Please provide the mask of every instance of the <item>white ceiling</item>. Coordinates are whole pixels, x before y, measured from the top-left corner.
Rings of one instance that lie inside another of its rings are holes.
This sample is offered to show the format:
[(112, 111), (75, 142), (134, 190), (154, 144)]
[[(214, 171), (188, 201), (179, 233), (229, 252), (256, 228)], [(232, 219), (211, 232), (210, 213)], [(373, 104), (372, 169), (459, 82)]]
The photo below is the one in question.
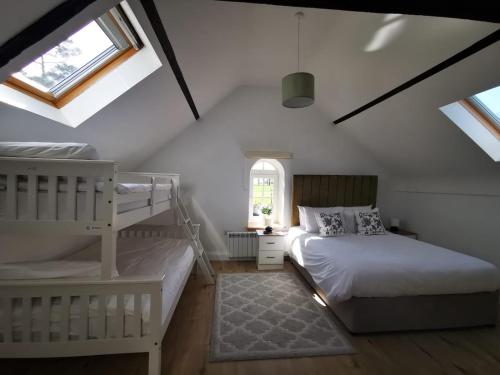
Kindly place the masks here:
[[(302, 29), (302, 67), (316, 75), (316, 106), (333, 120), (362, 105), (456, 53), (497, 29), (498, 25), (470, 21), (416, 16), (402, 16), (397, 19), (402, 26), (400, 31), (388, 45), (372, 53), (364, 50), (377, 31), (386, 24), (385, 15), (324, 10), (306, 9)], [(240, 85), (280, 86), (281, 77), (296, 70), (296, 8), (200, 0), (155, 1), (201, 117)], [(393, 174), (452, 174), (498, 173), (499, 167), (494, 163), (438, 111), (438, 107), (500, 82), (500, 48), (498, 44), (429, 79), (341, 125), (366, 148)], [(78, 128), (68, 129), (50, 121), (4, 105), (0, 106), (0, 139), (19, 140), (72, 140), (95, 143), (105, 157), (117, 159), (129, 166), (137, 165), (194, 121), (163, 54), (157, 50), (165, 66)], [(138, 0), (130, 0), (131, 5), (150, 38), (154, 39)], [(3, 12), (0, 21), (1, 41), (17, 30), (13, 22), (3, 23), (7, 13)], [(39, 15), (41, 7), (23, 21), (27, 22)], [(59, 1), (46, 1), (42, 2), (48, 9)], [(332, 127), (331, 133), (334, 138), (336, 129)]]

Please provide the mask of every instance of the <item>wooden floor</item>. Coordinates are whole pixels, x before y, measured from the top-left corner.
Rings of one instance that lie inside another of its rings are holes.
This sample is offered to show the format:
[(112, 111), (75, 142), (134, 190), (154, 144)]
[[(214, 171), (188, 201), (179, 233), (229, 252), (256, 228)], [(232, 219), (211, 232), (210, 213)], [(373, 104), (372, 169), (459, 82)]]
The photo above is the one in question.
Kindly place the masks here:
[[(214, 293), (214, 287), (203, 286), (202, 278), (194, 276), (189, 281), (179, 303), (163, 342), (163, 374), (175, 375), (192, 374), (214, 375), (299, 374), (317, 375), (324, 374), (382, 374), (386, 375), (397, 374), (472, 374), (491, 375), (500, 374), (500, 328), (487, 328), (409, 333), (401, 333), (353, 336), (347, 334), (358, 353), (353, 355), (345, 355), (324, 357), (211, 363), (207, 362)], [(147, 374), (147, 356), (142, 354), (56, 359), (0, 360), (0, 374), (7, 375), (35, 374), (40, 375), (70, 374), (143, 375)], [(214, 268), (219, 272), (256, 272), (255, 262), (214, 262)], [(285, 271), (296, 272), (293, 266), (287, 262)]]

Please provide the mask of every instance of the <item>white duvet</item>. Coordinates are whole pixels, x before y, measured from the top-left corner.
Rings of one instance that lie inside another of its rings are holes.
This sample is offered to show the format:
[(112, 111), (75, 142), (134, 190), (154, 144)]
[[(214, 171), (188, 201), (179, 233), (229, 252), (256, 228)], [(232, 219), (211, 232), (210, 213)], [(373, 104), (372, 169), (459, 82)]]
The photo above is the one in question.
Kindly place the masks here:
[(308, 233), (298, 227), (290, 228), (287, 240), (289, 253), (298, 263), (307, 269), (318, 286), (326, 293), (330, 301), (337, 302), (347, 300), (353, 297), (385, 297), (471, 293), (497, 290), (499, 286), (499, 270), (492, 264), (477, 258), (402, 236), (389, 233), (385, 235), (365, 236), (353, 234), (337, 237), (320, 237), (314, 233)]

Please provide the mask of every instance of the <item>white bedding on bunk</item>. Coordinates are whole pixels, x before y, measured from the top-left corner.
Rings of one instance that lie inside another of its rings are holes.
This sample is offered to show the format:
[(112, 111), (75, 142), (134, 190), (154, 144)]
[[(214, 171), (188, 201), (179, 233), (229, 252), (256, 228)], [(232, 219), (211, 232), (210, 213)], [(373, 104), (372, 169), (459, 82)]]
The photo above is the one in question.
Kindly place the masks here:
[[(45, 191), (39, 191), (38, 196), (38, 218), (41, 220), (48, 220), (49, 216), (48, 203), (48, 193)], [(143, 199), (119, 204), (117, 205), (117, 213), (122, 213), (127, 211), (144, 207), (149, 206), (149, 199)], [(17, 196), (18, 200), (18, 218), (22, 220), (27, 218), (28, 212), (27, 192), (20, 191)], [(77, 220), (81, 220), (86, 217), (86, 192), (81, 191), (76, 194), (77, 198), (76, 214)], [(57, 207), (59, 220), (70, 219), (66, 217), (66, 206), (67, 208), (66, 192), (62, 191), (57, 194), (58, 203)], [(95, 192), (95, 214), (96, 220), (101, 220), (103, 216), (102, 192)], [(171, 190), (169, 188), (160, 190), (156, 192), (156, 197), (159, 202), (165, 201), (171, 199)], [(0, 191), (0, 218), (5, 217), (6, 213), (6, 191)]]
[(492, 264), (474, 257), (395, 234), (367, 236), (352, 234), (336, 237), (321, 237), (316, 233), (308, 233), (298, 227), (292, 227), (286, 240), (289, 253), (301, 266), (305, 267), (319, 287), (326, 293), (330, 301), (337, 302), (347, 300), (352, 297), (387, 297), (471, 293), (497, 290), (499, 286), (499, 270)]
[(74, 277), (78, 278), (85, 277), (96, 277), (100, 275), (100, 262), (96, 261), (81, 261), (59, 260), (51, 260), (49, 261), (19, 262), (7, 263), (0, 263), (0, 280), (33, 280), (40, 279), (63, 278)]
[[(115, 186), (115, 191), (119, 194), (126, 194), (148, 192), (152, 191), (152, 184), (140, 183), (117, 183)], [(39, 179), (38, 184), (38, 192), (44, 192), (48, 191), (48, 183), (46, 179)], [(23, 192), (27, 191), (28, 182), (24, 179), (18, 180), (17, 188), (19, 192)], [(157, 191), (161, 191), (170, 190), (172, 186), (171, 184), (156, 184), (155, 189)], [(61, 179), (58, 183), (58, 192), (67, 192), (67, 182)], [(84, 192), (88, 191), (86, 182), (80, 181), (77, 184), (77, 192)], [(95, 184), (95, 192), (104, 192), (104, 183), (98, 180)], [(2, 175), (0, 178), (0, 191), (6, 190), (6, 176)]]
[[(117, 267), (121, 278), (139, 277), (143, 276), (149, 279), (155, 277), (162, 278), (162, 322), (166, 318), (168, 313), (174, 306), (175, 299), (195, 259), (194, 253), (187, 239), (160, 238), (152, 239), (137, 239), (119, 238), (117, 245)], [(117, 304), (115, 295), (106, 299), (106, 337), (115, 337), (116, 308)], [(98, 299), (91, 297), (89, 302), (88, 319), (88, 338), (94, 338), (98, 336)], [(124, 295), (124, 333), (126, 337), (132, 336), (134, 305), (134, 295)], [(50, 317), (50, 333), (52, 339), (57, 339), (60, 329), (60, 320), (61, 316), (60, 305), (60, 299), (54, 299), (51, 306)], [(70, 322), (69, 331), (71, 336), (75, 337), (79, 335), (80, 302), (78, 298), (72, 298), (70, 308)], [(99, 257), (100, 250), (97, 244), (64, 259), (68, 261), (88, 261), (92, 262)], [(12, 317), (12, 326), (14, 339), (20, 339), (22, 334), (22, 312), (20, 299), (14, 306)], [(32, 312), (32, 334), (34, 338), (38, 338), (41, 328), (40, 320), (42, 312), (40, 300), (34, 300)], [(149, 334), (150, 308), (150, 296), (142, 296), (142, 326), (141, 330), (143, 335)], [(0, 321), (3, 316), (3, 312), (0, 308)]]
[(94, 146), (83, 143), (60, 143), (38, 142), (0, 142), (0, 156), (5, 157), (37, 158), (56, 159), (73, 159), (98, 160), (99, 156)]

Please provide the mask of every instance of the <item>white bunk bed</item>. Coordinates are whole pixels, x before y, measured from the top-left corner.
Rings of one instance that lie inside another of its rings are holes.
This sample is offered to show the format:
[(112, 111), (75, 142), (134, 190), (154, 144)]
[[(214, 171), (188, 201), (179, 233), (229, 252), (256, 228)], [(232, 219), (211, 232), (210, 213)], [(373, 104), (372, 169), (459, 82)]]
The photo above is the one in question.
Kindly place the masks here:
[[(0, 233), (27, 235), (39, 233), (56, 235), (67, 234), (101, 236), (100, 244), (62, 261), (99, 261), (98, 277), (60, 278), (25, 280), (0, 280), (0, 357), (59, 357), (141, 352), (149, 352), (149, 375), (160, 375), (161, 342), (179, 298), (196, 260), (202, 261), (200, 249), (194, 250), (199, 242), (197, 228), (181, 215), (183, 223), (197, 231), (185, 240), (173, 239), (167, 228), (157, 227), (153, 230), (137, 230), (129, 226), (177, 206), (179, 175), (155, 173), (118, 173), (117, 164), (112, 161), (0, 157)], [(136, 263), (143, 266), (130, 267), (130, 253)], [(150, 274), (144, 264), (149, 264)], [(91, 253), (93, 259), (86, 259)]]
[(116, 275), (115, 257), (116, 249), (116, 239), (118, 231), (174, 207), (176, 200), (177, 188), (170, 188), (179, 184), (179, 175), (175, 174), (118, 172), (118, 164), (112, 161), (98, 160), (48, 159), (0, 157), (0, 232), (12, 234), (40, 233), (58, 235), (65, 234), (101, 236), (102, 279), (108, 279)]

